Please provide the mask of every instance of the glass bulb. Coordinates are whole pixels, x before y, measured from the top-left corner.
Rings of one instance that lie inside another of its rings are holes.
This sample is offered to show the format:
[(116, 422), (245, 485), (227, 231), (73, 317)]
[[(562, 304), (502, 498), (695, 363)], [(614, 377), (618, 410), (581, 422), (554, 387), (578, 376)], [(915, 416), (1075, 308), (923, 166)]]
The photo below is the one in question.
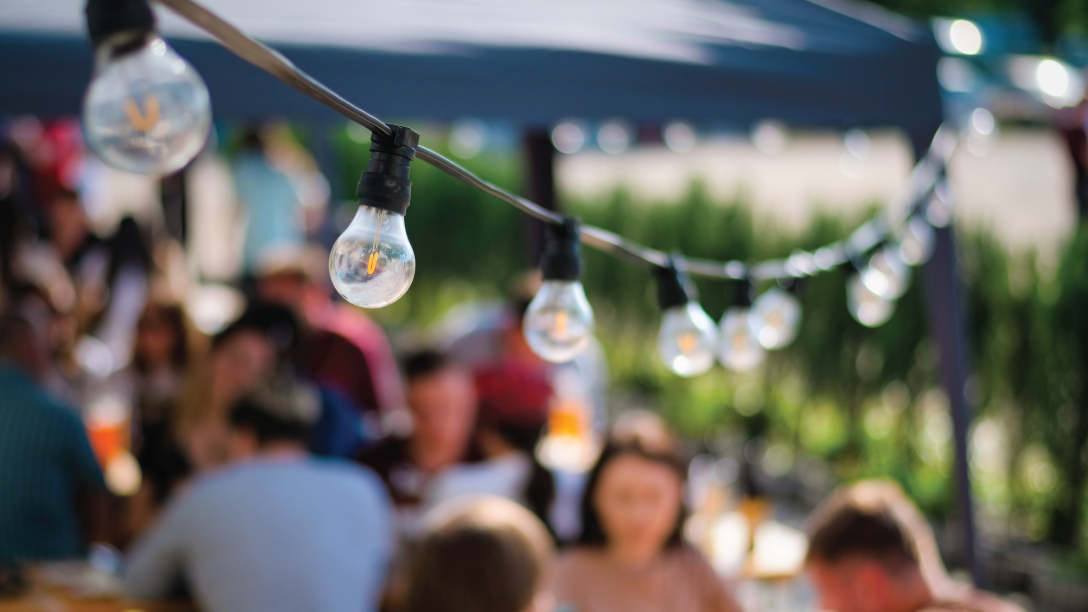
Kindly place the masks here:
[(380, 308), (393, 303), (407, 292), (414, 278), (416, 263), (414, 252), (408, 240), (403, 215), (361, 204), (352, 222), (336, 241), (330, 253), (329, 270), (334, 287), (348, 302), (364, 308)]
[(852, 316), (860, 323), (868, 327), (876, 327), (881, 325), (889, 319), (894, 310), (894, 302), (879, 295), (870, 290), (861, 279), (860, 275), (853, 275), (848, 283), (848, 308)]
[(753, 304), (748, 316), (748, 322), (759, 343), (764, 349), (773, 350), (783, 348), (795, 339), (799, 327), (801, 315), (801, 304), (797, 297), (791, 293), (778, 288), (772, 288), (758, 297)]
[(660, 355), (669, 369), (682, 376), (694, 376), (707, 371), (713, 364), (718, 335), (713, 321), (696, 301), (689, 301), (684, 305), (671, 308), (664, 312), (658, 340), (658, 347)]
[(897, 250), (898, 258), (904, 263), (910, 266), (916, 266), (926, 262), (932, 255), (935, 246), (936, 236), (934, 229), (925, 219), (914, 215), (899, 229)]
[(718, 358), (724, 366), (733, 370), (749, 370), (762, 362), (765, 356), (765, 352), (759, 341), (758, 337), (750, 323), (750, 312), (748, 308), (730, 308), (724, 315), (720, 323), (720, 343), (718, 351)]
[(570, 361), (589, 345), (594, 325), (593, 313), (580, 282), (564, 280), (546, 280), (528, 307), (523, 322), (524, 335), (529, 345), (536, 354), (548, 361), (558, 363)]
[(907, 289), (910, 279), (910, 268), (904, 264), (893, 250), (884, 247), (872, 255), (867, 265), (861, 274), (862, 281), (868, 289), (877, 295), (888, 300), (893, 300), (901, 296)]
[(153, 36), (135, 51), (118, 53), (117, 46), (106, 43), (99, 48), (96, 72), (85, 97), (83, 109), (83, 126), (87, 142), (105, 163), (120, 170), (142, 174), (166, 174), (181, 169), (203, 149), (211, 122), (210, 97), (206, 86), (196, 70), (176, 53), (159, 37)]

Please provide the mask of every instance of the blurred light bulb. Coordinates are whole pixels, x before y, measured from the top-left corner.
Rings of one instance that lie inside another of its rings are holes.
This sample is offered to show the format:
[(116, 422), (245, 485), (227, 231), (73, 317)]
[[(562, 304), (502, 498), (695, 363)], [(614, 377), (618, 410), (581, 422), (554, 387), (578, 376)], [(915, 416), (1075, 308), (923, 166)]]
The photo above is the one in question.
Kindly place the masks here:
[(725, 367), (735, 370), (749, 370), (763, 361), (765, 352), (759, 341), (756, 333), (749, 323), (749, 308), (738, 307), (727, 310), (720, 323), (720, 342), (718, 350), (718, 358)]
[(675, 152), (682, 153), (690, 151), (695, 147), (697, 139), (695, 132), (691, 125), (683, 122), (673, 122), (666, 127), (663, 134), (665, 143), (669, 149)]
[(603, 152), (614, 155), (622, 153), (629, 147), (631, 140), (631, 135), (629, 130), (624, 124), (617, 121), (611, 121), (602, 125), (597, 132), (597, 142)]
[(786, 127), (782, 122), (775, 120), (764, 120), (753, 126), (750, 133), (751, 141), (758, 150), (767, 155), (775, 155), (781, 152), (785, 147), (789, 138)]
[(685, 304), (669, 308), (664, 313), (658, 339), (659, 352), (667, 367), (678, 375), (685, 376), (693, 376), (706, 372), (713, 365), (715, 350), (718, 343), (718, 334), (714, 322), (697, 302), (691, 300)]
[(868, 327), (876, 327), (881, 325), (889, 319), (894, 310), (894, 302), (871, 291), (862, 280), (860, 275), (853, 275), (848, 283), (848, 308), (852, 316), (860, 323)]
[(1045, 59), (1040, 62), (1036, 70), (1036, 78), (1039, 88), (1044, 94), (1057, 98), (1065, 96), (1070, 84), (1070, 77), (1064, 65), (1052, 59)]
[(523, 324), (525, 337), (531, 349), (543, 359), (557, 363), (570, 361), (589, 345), (594, 326), (594, 316), (581, 282), (565, 280), (546, 280), (528, 307)]
[(888, 300), (893, 300), (901, 296), (907, 289), (910, 279), (910, 268), (899, 259), (897, 254), (890, 249), (886, 248), (879, 250), (870, 257), (868, 264), (862, 271), (860, 276), (866, 287), (874, 293)]
[(406, 233), (403, 214), (364, 205), (360, 205), (352, 222), (335, 243), (330, 253), (329, 270), (334, 287), (349, 303), (366, 308), (380, 308), (393, 303), (407, 292), (414, 277), (416, 266), (415, 255)]
[(900, 261), (909, 266), (916, 266), (926, 262), (932, 255), (935, 246), (936, 236), (934, 229), (926, 220), (919, 216), (912, 216), (900, 229), (898, 233), (897, 254)]
[(565, 122), (556, 126), (553, 130), (551, 135), (553, 144), (557, 150), (565, 154), (572, 154), (581, 150), (585, 143), (586, 137), (584, 131), (577, 123), (571, 122)]
[(948, 32), (948, 38), (953, 49), (957, 52), (966, 55), (976, 55), (981, 51), (983, 44), (983, 37), (981, 31), (975, 23), (967, 20), (960, 19), (952, 22), (949, 27)]
[(194, 68), (169, 47), (161, 38), (151, 35), (142, 44), (128, 36), (122, 44), (106, 42), (99, 46), (95, 75), (86, 94), (83, 107), (83, 126), (87, 142), (105, 163), (120, 170), (142, 174), (166, 174), (181, 169), (203, 149), (211, 123), (210, 97), (205, 84)]
[(765, 292), (756, 299), (749, 312), (748, 318), (749, 324), (759, 343), (765, 349), (773, 350), (782, 348), (790, 344), (796, 338), (801, 316), (801, 303), (794, 294), (776, 287)]

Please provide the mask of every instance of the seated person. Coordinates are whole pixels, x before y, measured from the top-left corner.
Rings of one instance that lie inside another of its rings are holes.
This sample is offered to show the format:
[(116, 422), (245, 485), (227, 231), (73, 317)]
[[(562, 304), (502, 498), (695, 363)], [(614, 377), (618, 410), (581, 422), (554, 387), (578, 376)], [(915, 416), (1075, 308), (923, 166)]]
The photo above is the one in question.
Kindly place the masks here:
[(175, 497), (158, 523), (135, 546), (128, 559), (125, 581), (133, 596), (152, 599), (176, 596), (181, 586), (187, 586), (204, 612), (273, 612), (375, 610), (392, 547), (391, 512), (387, 497), (375, 475), (350, 463), (310, 458), (305, 448), (309, 430), (318, 419), (318, 399), (312, 389), (282, 376), (247, 392), (230, 410), (230, 464), (195, 481), (191, 489)]
[[(282, 306), (258, 303), (249, 306), (240, 317), (215, 336), (210, 352), (196, 373), (179, 405), (174, 424), (174, 435), (181, 444), (187, 458), (197, 472), (215, 467), (224, 461), (229, 433), (227, 419), (230, 408), (245, 390), (280, 373), (294, 371), (294, 359), (302, 343), (303, 330), (290, 310)], [(318, 420), (313, 426), (309, 449), (316, 455), (351, 458), (366, 441), (359, 413), (343, 396), (319, 385), (320, 409)]]
[(359, 462), (375, 471), (383, 480), (398, 511), (401, 531), (409, 536), (417, 530), (422, 501), (428, 494), (434, 475), (471, 457), (470, 442), (476, 415), (476, 398), (471, 372), (449, 361), (443, 354), (432, 351), (423, 351), (407, 357), (404, 368), (407, 385), (407, 402), (412, 421), (411, 435), (407, 437), (391, 436), (364, 450), (357, 458)]
[(932, 530), (915, 507), (895, 483), (880, 480), (863, 482), (839, 489), (813, 513), (808, 527), (810, 542), (806, 560), (806, 569), (820, 594), (822, 609), (840, 612), (914, 612), (918, 611), (995, 612), (1023, 612), (1019, 607), (994, 596), (955, 582), (948, 576), (940, 559)]
[(109, 501), (103, 477), (80, 418), (73, 409), (59, 404), (48, 396), (37, 380), (47, 369), (45, 334), (19, 315), (0, 315), (0, 485), (0, 563), (60, 559), (82, 557), (87, 550), (80, 529), (89, 525), (94, 539), (107, 539), (110, 531), (106, 517)]
[(551, 598), (544, 592), (545, 576), (552, 557), (551, 540), (543, 524), (523, 508), (507, 500), (493, 497), (478, 497), (450, 502), (428, 515), (423, 537), (413, 553), (408, 575), (408, 593), (403, 612), (552, 612)]
[(618, 422), (588, 478), (582, 502), (582, 532), (576, 544), (561, 555), (554, 571), (554, 593), (562, 609), (584, 612), (741, 612), (739, 607), (704, 556), (683, 541), (684, 510), (682, 492), (687, 470), (673, 439), (656, 418), (651, 424), (643, 415), (637, 423)]
[(547, 422), (549, 405), (554, 393), (545, 372), (529, 364), (511, 362), (479, 369), (475, 375), (475, 385), (478, 398), (478, 414), (474, 439), (483, 460), (478, 463), (458, 465), (448, 468), (436, 478), (423, 504), (429, 508), (456, 497), (472, 495), (494, 495), (520, 503), (529, 509), (547, 524), (548, 515), (555, 498), (555, 483), (552, 475), (536, 458), (535, 450)]

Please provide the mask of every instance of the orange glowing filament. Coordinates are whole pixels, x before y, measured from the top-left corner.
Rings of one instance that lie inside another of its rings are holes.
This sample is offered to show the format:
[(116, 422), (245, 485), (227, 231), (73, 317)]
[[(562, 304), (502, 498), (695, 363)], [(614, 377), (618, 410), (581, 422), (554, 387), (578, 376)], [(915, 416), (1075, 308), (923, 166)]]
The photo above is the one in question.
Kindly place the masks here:
[(698, 341), (696, 333), (691, 332), (686, 332), (678, 335), (677, 342), (682, 353), (686, 354), (695, 349)]
[(568, 316), (566, 312), (558, 312), (555, 316), (555, 327), (554, 331), (558, 334), (563, 334), (566, 332)]
[(382, 222), (384, 221), (385, 214), (383, 210), (378, 216), (375, 234), (368, 259), (367, 264), (367, 273), (372, 275), (375, 272), (378, 260), (379, 250), (379, 242), (381, 231)]
[(161, 112), (159, 102), (156, 96), (152, 94), (147, 94), (144, 98), (143, 104), (146, 111), (146, 115), (142, 113), (135, 100), (131, 98), (127, 99), (124, 106), (125, 113), (131, 125), (137, 130), (143, 132), (147, 132), (159, 122), (161, 116)]

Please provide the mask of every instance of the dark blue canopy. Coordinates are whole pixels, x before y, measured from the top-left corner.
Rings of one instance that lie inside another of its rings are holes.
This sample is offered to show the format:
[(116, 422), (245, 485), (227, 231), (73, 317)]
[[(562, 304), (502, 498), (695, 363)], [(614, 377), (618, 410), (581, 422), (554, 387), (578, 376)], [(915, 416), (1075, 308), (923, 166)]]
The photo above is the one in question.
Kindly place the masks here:
[[(919, 137), (931, 134), (943, 117), (935, 66), (940, 55), (929, 29), (871, 6), (847, 0), (487, 0), (392, 0), (366, 7), (356, 0), (207, 0), (207, 6), (274, 47), (343, 96), (381, 117), (447, 120), (465, 116), (543, 126), (564, 118), (596, 119), (621, 118), (636, 122), (684, 119), (698, 123), (746, 125), (769, 117), (808, 127), (898, 126)], [(0, 114), (76, 115), (92, 66), (91, 48), (82, 29), (82, 0), (40, 0), (0, 7)], [(180, 20), (159, 9), (161, 28), (176, 49), (198, 69), (209, 86), (218, 118), (247, 119), (279, 115), (311, 119), (331, 118), (333, 113), (239, 59)]]

